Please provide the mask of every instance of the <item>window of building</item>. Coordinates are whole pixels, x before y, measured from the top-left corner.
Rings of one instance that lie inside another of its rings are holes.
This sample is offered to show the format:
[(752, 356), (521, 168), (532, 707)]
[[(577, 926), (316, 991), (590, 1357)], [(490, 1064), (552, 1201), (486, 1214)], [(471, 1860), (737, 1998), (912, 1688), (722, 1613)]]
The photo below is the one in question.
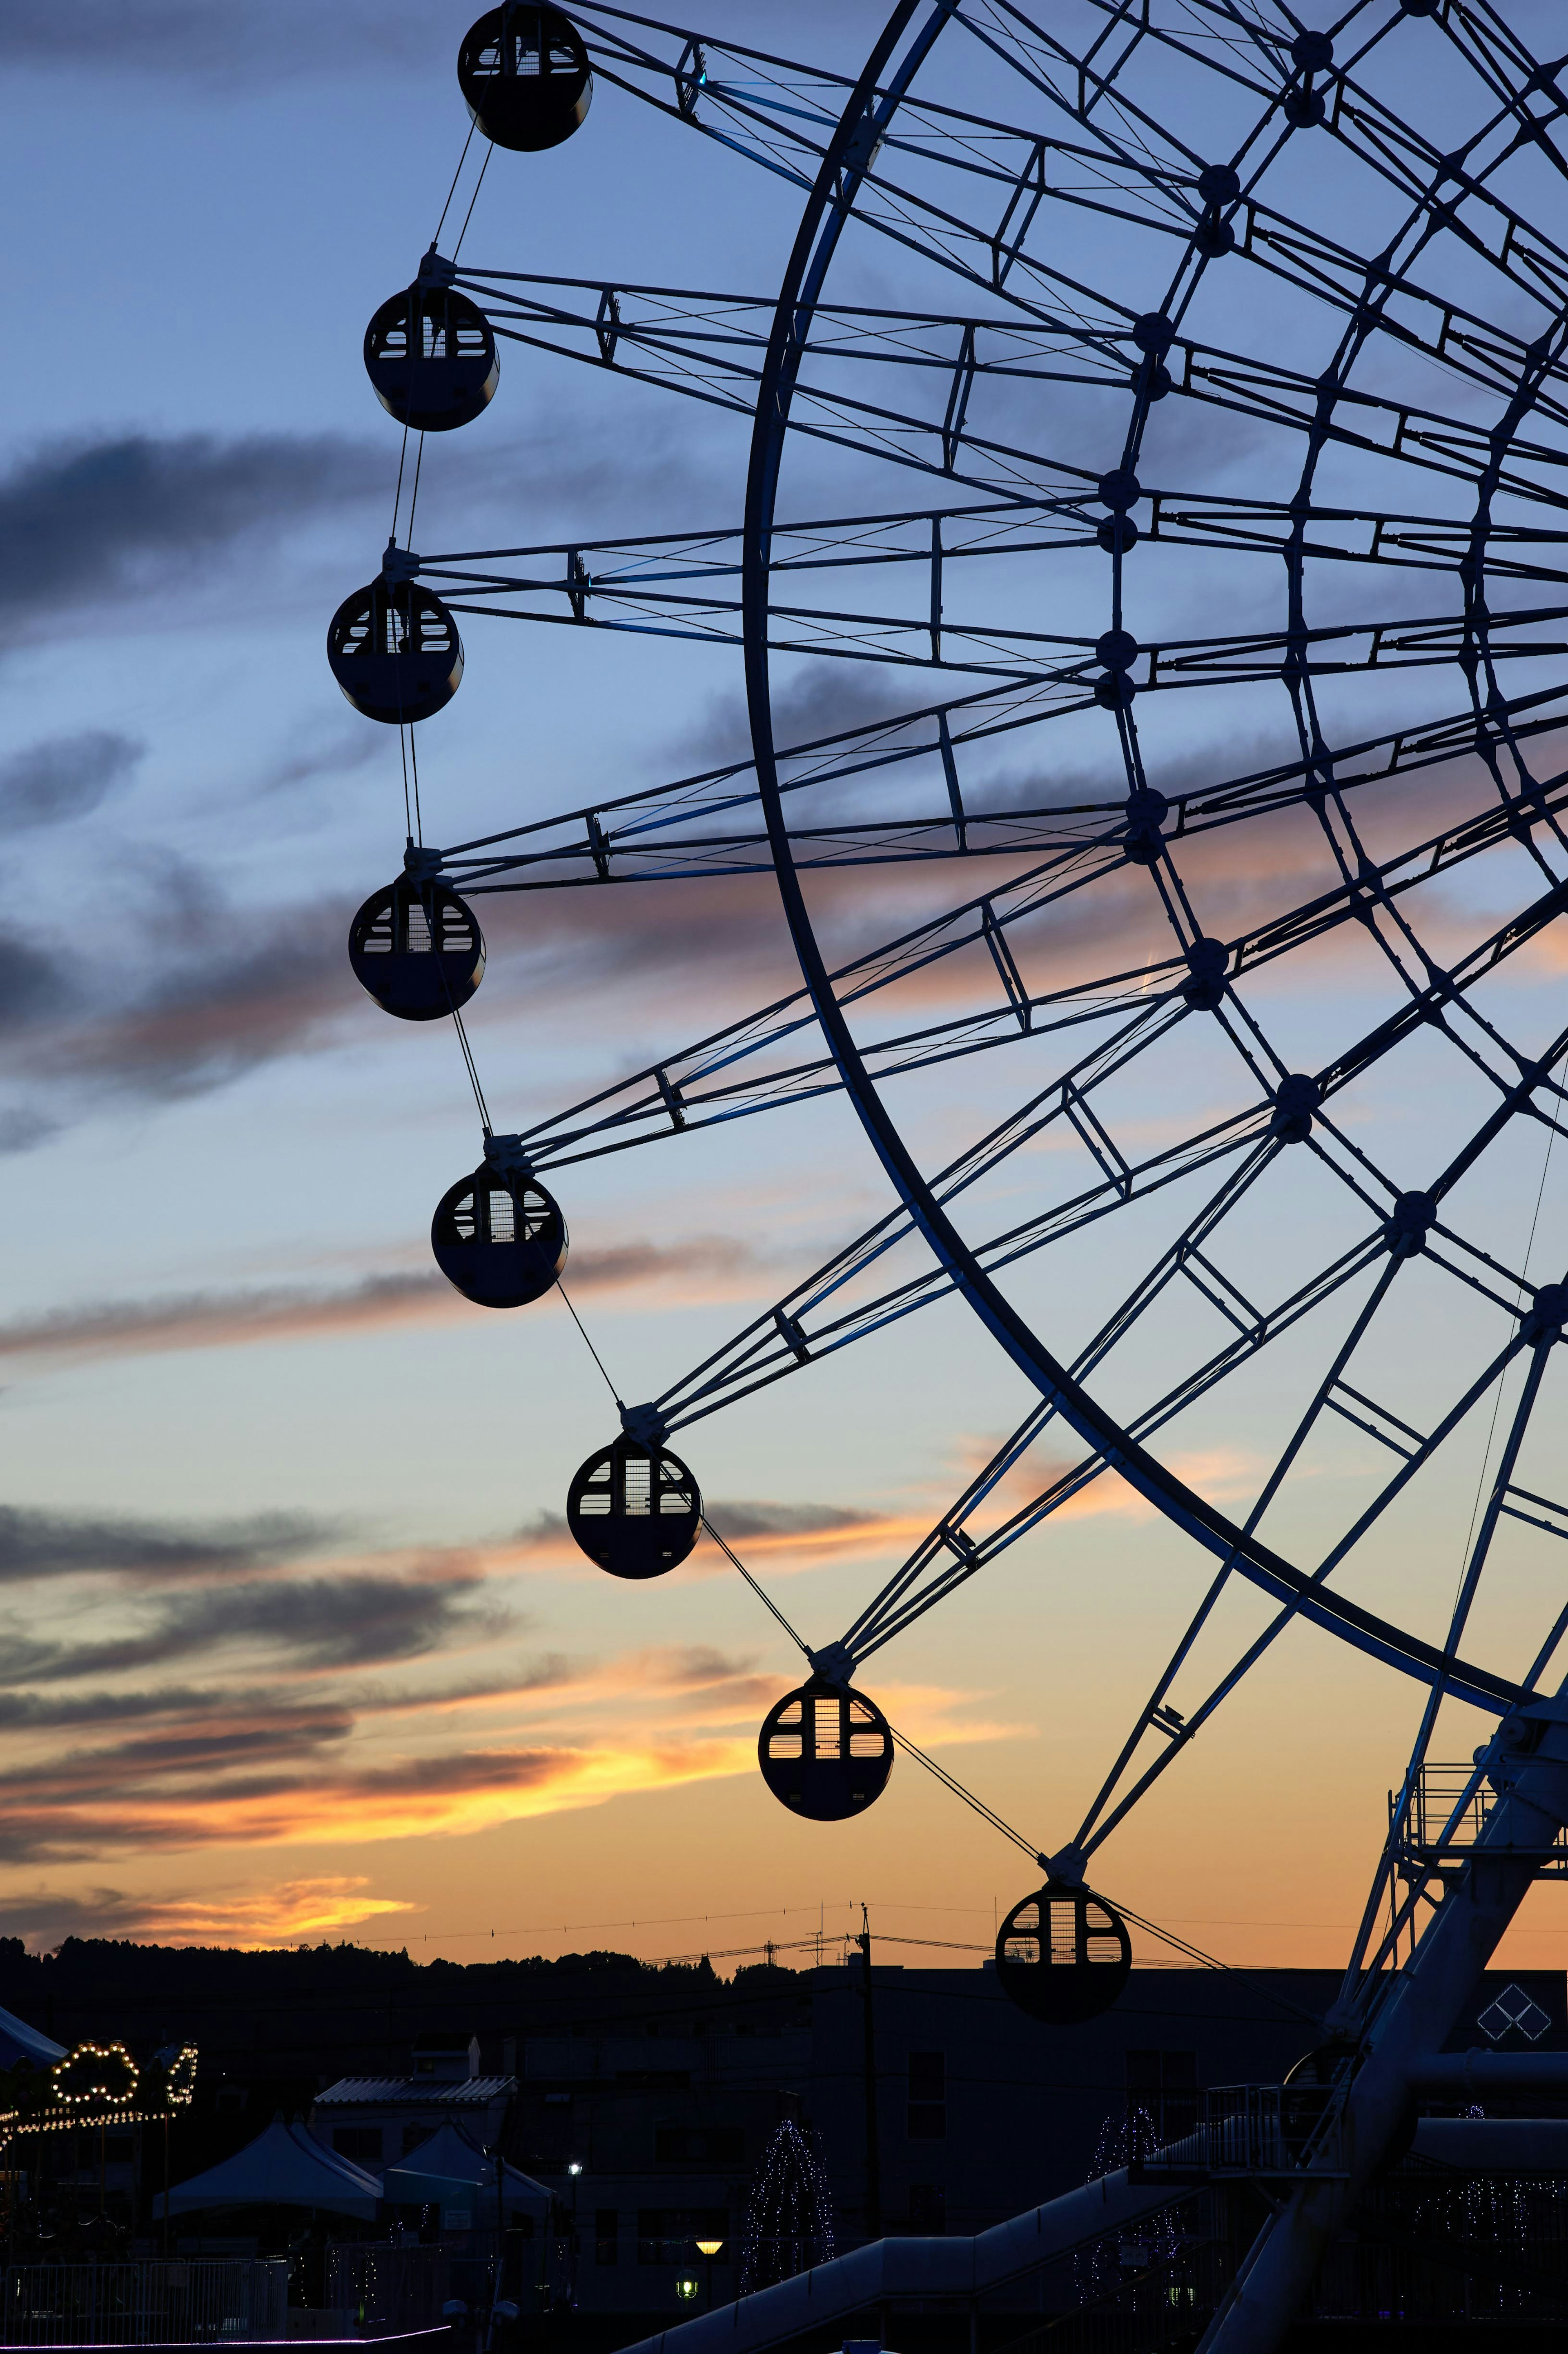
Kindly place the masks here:
[(369, 2166), (380, 2166), (383, 2156), (383, 2132), (381, 2126), (341, 2126), (333, 2128), (333, 2147), (337, 2153), (355, 2163)]
[(947, 2126), (945, 2055), (942, 2052), (911, 2052), (908, 2056), (908, 2101), (906, 2128), (909, 2139), (927, 2140), (945, 2140)]
[(619, 2213), (615, 2209), (598, 2209), (595, 2217), (595, 2261), (600, 2266), (614, 2266), (619, 2261)]
[(641, 2208), (638, 2211), (638, 2264), (694, 2263), (697, 2240), (719, 2240), (726, 2243), (718, 2263), (729, 2260), (729, 2218), (726, 2209), (674, 2208), (659, 2210)]
[(1129, 2128), (1137, 2138), (1149, 2138), (1156, 2147), (1193, 2131), (1197, 2122), (1197, 2085), (1196, 2055), (1192, 2051), (1129, 2050), (1124, 2054)]
[(931, 2184), (911, 2183), (909, 2193), (909, 2227), (912, 2233), (922, 2236), (934, 2236), (945, 2233), (947, 2227), (945, 2186)]

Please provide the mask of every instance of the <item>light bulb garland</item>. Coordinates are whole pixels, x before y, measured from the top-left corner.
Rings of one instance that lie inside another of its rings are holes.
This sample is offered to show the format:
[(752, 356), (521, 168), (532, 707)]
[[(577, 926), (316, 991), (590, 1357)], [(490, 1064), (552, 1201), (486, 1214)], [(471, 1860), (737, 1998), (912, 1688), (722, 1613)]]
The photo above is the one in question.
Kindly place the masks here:
[[(154, 2123), (193, 2103), (199, 2053), (195, 2043), (184, 2043), (164, 2072), (162, 2099), (136, 2105), (144, 2073), (121, 2041), (103, 2045), (88, 2039), (53, 2065), (41, 2107), (33, 2110), (20, 2105), (0, 2113), (0, 2151), (23, 2134)], [(156, 2077), (148, 2090), (157, 2091)]]

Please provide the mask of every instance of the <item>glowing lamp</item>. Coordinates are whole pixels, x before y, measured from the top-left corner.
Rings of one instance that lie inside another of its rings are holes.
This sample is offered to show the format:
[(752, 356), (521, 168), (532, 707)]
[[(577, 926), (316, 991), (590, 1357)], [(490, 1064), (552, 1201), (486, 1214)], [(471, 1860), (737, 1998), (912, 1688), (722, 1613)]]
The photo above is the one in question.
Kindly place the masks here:
[(677, 2275), (674, 2286), (677, 2298), (683, 2302), (694, 2300), (700, 2294), (700, 2284), (694, 2275), (687, 2274)]

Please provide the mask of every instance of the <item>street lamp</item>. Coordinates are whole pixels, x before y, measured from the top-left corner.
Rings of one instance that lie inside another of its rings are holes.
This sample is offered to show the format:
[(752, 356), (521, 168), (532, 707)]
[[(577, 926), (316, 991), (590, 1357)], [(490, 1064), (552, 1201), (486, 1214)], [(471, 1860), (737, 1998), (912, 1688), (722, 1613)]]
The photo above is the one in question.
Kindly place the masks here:
[(706, 2310), (713, 2310), (712, 2280), (714, 2261), (722, 2251), (725, 2243), (723, 2238), (699, 2239), (694, 2243), (698, 2252), (705, 2258), (706, 2271)]
[(700, 2284), (694, 2275), (688, 2274), (677, 2274), (674, 2285), (675, 2294), (678, 2299), (683, 2302), (694, 2301), (700, 2295)]
[(577, 2181), (583, 2171), (582, 2163), (568, 2160), (567, 2170), (571, 2185), (569, 2275), (569, 2307), (575, 2311), (577, 2302), (578, 2282), (577, 2195)]

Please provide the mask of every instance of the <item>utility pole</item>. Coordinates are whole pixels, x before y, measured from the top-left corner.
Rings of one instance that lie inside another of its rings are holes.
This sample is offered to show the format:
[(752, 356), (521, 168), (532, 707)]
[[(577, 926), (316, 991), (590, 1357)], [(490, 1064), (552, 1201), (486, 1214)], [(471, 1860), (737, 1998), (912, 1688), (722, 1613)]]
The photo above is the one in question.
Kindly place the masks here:
[(863, 2009), (863, 2064), (865, 2120), (865, 2193), (866, 2235), (869, 2242), (882, 2238), (880, 2168), (871, 1950), (868, 1913), (863, 1903), (863, 1930), (856, 1938), (863, 1959), (862, 1996)]

